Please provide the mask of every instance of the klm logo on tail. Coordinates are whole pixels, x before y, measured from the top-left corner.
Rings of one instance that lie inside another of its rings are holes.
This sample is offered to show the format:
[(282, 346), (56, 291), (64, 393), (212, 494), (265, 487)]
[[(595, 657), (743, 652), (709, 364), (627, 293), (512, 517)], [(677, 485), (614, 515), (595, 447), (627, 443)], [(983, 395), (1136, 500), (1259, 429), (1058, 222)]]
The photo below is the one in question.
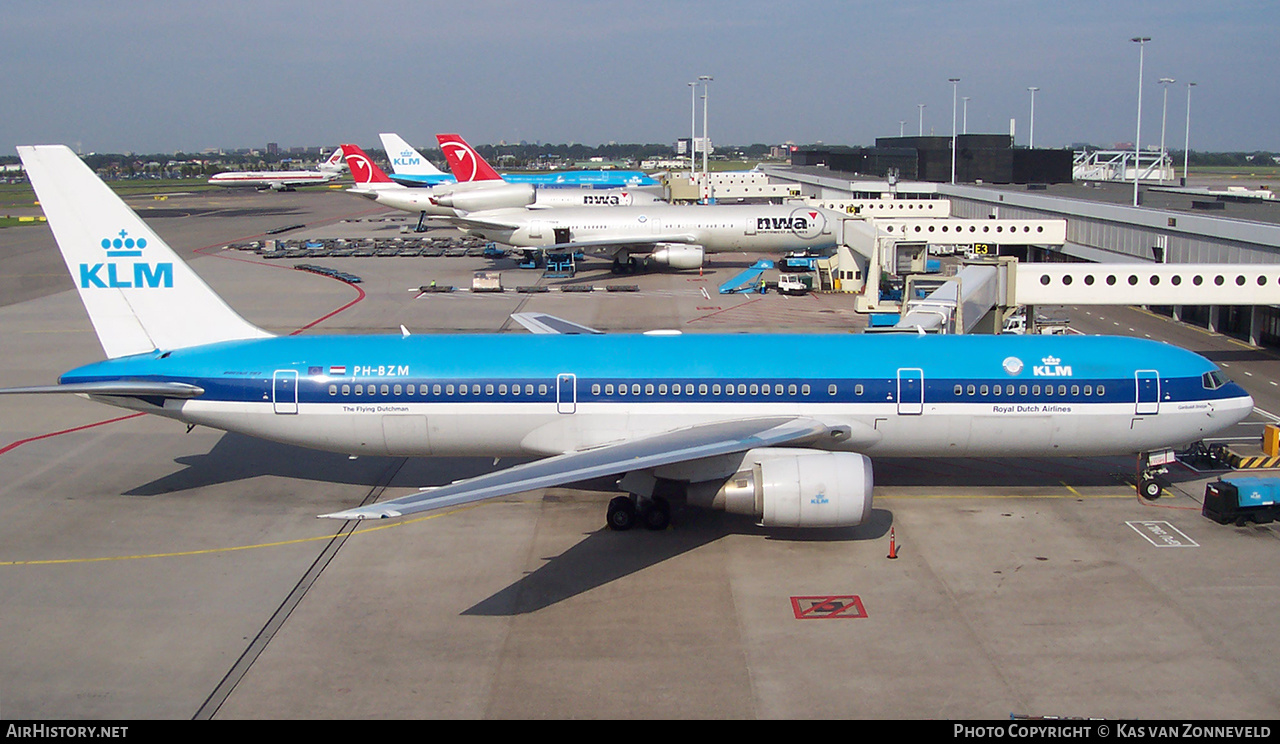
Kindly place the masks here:
[(107, 262), (79, 265), (79, 288), (173, 288), (173, 263), (123, 262), (119, 259), (140, 258), (147, 245), (146, 238), (128, 238), (128, 232), (122, 229), (117, 238), (103, 238), (100, 245), (106, 252)]
[(391, 161), (393, 166), (415, 166), (419, 165), (421, 161), (416, 157), (417, 153), (411, 149), (402, 151), (398, 156), (394, 156)]

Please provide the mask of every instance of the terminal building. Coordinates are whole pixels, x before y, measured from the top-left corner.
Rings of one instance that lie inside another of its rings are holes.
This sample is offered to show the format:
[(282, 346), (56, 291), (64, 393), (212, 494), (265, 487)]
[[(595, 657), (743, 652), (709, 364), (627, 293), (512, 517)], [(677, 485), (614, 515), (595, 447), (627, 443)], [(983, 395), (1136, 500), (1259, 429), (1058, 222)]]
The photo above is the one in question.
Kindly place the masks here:
[(955, 137), (955, 178), (952, 178), (952, 138), (948, 136), (909, 136), (877, 138), (874, 147), (846, 147), (814, 146), (798, 148), (792, 155), (791, 164), (798, 166), (826, 166), (832, 170), (884, 178), (895, 172), (900, 179), (938, 183), (1052, 184), (1073, 182), (1074, 154), (1071, 150), (1014, 148), (1012, 136), (992, 134), (962, 134)]
[[(873, 225), (861, 237), (851, 229), (831, 269), (830, 289), (863, 293), (860, 310), (876, 313), (883, 306), (874, 298), (877, 277), (897, 272), (910, 248), (924, 255), (945, 244), (986, 258), (1017, 257), (1024, 296), (1032, 297), (1028, 268), (1059, 266), (1036, 276), (1036, 294), (1045, 305), (1133, 304), (1261, 346), (1280, 347), (1280, 201), (1264, 190), (1243, 195), (1239, 188), (1220, 192), (1152, 179), (1142, 183), (1136, 207), (1133, 183), (1110, 180), (1074, 181), (1072, 151), (1013, 149), (1009, 137), (997, 135), (957, 136), (956, 183), (951, 182), (950, 137), (881, 137), (872, 148), (818, 146), (796, 148), (791, 165), (761, 165), (770, 182), (786, 186), (794, 200), (855, 213)], [(1055, 225), (1040, 237), (991, 239), (1001, 224), (1019, 229)], [(1123, 286), (1089, 282), (1113, 266)], [(906, 209), (936, 201), (939, 209)], [(896, 228), (895, 247), (885, 247)]]

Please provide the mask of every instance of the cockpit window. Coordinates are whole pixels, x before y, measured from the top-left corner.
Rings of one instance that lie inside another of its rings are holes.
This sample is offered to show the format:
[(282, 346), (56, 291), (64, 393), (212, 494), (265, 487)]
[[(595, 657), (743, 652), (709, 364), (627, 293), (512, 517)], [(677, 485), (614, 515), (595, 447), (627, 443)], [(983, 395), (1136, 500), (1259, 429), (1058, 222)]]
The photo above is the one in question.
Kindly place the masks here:
[(1202, 385), (1205, 389), (1212, 390), (1218, 389), (1230, 382), (1220, 371), (1215, 369), (1202, 375)]

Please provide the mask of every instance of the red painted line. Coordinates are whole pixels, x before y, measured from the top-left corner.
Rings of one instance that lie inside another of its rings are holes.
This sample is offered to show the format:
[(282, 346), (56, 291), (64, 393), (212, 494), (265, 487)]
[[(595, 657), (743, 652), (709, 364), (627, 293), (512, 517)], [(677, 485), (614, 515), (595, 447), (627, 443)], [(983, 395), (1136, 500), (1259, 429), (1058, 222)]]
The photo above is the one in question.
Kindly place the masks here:
[[(357, 291), (358, 295), (355, 299), (323, 316), (314, 320), (290, 333), (289, 335), (296, 335), (351, 307), (365, 298), (366, 294), (359, 286), (352, 284), (350, 286)], [(337, 282), (342, 280), (335, 279)]]
[(693, 319), (687, 322), (690, 324), (711, 318), (722, 313), (727, 312), (745, 307), (748, 305), (761, 301), (764, 297), (760, 297), (748, 301), (730, 308), (728, 308), (702, 316)]
[(112, 419), (84, 425), (63, 430), (44, 434), (13, 442), (0, 449), (0, 454), (6, 453), (24, 444), (52, 437), (75, 432), (83, 430), (130, 419), (145, 415), (143, 412), (136, 413)]

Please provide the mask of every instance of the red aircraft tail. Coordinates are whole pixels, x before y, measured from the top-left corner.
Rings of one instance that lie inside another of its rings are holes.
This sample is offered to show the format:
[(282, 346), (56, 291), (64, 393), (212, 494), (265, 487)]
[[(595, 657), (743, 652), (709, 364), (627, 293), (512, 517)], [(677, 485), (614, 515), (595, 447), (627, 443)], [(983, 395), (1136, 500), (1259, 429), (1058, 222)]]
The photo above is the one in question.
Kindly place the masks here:
[(458, 183), (477, 181), (502, 181), (501, 177), (480, 155), (477, 151), (466, 143), (459, 134), (438, 134), (437, 139), (455, 177)]
[(382, 183), (393, 183), (389, 177), (372, 161), (361, 148), (353, 144), (343, 144), (341, 147), (352, 175), (357, 185), (364, 185)]

